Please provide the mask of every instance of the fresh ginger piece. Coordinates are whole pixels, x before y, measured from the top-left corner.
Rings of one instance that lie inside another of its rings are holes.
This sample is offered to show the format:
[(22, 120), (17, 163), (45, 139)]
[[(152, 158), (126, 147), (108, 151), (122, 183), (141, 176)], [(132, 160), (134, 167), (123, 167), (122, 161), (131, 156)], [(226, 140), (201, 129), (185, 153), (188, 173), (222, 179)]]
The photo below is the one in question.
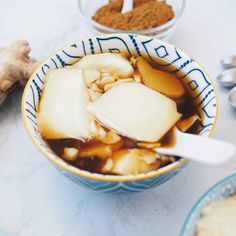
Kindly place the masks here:
[(176, 125), (178, 128), (180, 130), (184, 132), (185, 132), (191, 128), (195, 123), (196, 121), (200, 120), (199, 116), (198, 115), (194, 115), (190, 117), (185, 119), (179, 120), (176, 124)]
[(161, 161), (158, 157), (156, 153), (152, 151), (144, 149), (124, 149), (126, 150), (121, 150), (116, 152), (112, 155), (113, 165), (111, 172), (115, 174), (124, 175), (143, 173), (158, 169), (161, 165)]
[(39, 63), (34, 59), (29, 56), (31, 49), (27, 41), (20, 40), (13, 43), (7, 48), (1, 47), (0, 50), (0, 106), (4, 101), (8, 94), (16, 86), (18, 81), (20, 85), (24, 86), (36, 67)]
[(81, 149), (79, 152), (79, 157), (89, 157), (89, 158), (94, 156), (98, 157), (102, 159), (106, 159), (110, 157), (111, 157), (113, 152), (118, 150), (122, 147), (123, 143), (123, 142), (121, 139), (120, 141), (115, 143), (116, 144), (106, 144), (98, 142), (91, 144), (90, 144), (86, 147)]
[(150, 88), (159, 92), (173, 99), (177, 99), (183, 96), (185, 92), (184, 88), (180, 81), (173, 75), (169, 73), (162, 71), (152, 67), (144, 58), (138, 56), (137, 61), (137, 67), (142, 78), (143, 83)]

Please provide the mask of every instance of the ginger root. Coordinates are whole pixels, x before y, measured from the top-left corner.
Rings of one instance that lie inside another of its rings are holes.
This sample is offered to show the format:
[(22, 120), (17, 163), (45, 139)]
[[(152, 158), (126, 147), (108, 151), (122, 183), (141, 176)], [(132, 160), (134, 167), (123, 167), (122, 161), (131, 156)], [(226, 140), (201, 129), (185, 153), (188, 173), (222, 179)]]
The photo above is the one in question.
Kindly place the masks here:
[(0, 106), (4, 102), (9, 92), (19, 84), (24, 86), (37, 65), (39, 63), (34, 59), (29, 57), (29, 52), (30, 54), (31, 49), (28, 42), (23, 40), (13, 42), (9, 47), (3, 48), (5, 47), (0, 47)]

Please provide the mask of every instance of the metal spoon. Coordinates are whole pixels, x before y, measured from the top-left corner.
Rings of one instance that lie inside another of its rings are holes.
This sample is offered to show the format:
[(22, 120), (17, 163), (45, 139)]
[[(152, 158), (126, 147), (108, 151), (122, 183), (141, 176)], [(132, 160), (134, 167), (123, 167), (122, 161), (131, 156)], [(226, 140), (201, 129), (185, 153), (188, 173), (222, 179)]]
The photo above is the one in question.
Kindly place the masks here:
[(224, 69), (228, 69), (234, 67), (236, 67), (236, 56), (231, 56), (226, 58), (225, 58), (221, 60), (221, 63)]
[(217, 78), (217, 79), (220, 84), (221, 85), (225, 87), (231, 87), (236, 86), (236, 68), (232, 68), (227, 70), (226, 70), (220, 74)]
[(123, 14), (128, 12), (132, 10), (133, 8), (133, 0), (123, 0), (123, 4), (121, 12)]
[(229, 104), (234, 108), (236, 108), (236, 87), (234, 87), (230, 92), (228, 98)]

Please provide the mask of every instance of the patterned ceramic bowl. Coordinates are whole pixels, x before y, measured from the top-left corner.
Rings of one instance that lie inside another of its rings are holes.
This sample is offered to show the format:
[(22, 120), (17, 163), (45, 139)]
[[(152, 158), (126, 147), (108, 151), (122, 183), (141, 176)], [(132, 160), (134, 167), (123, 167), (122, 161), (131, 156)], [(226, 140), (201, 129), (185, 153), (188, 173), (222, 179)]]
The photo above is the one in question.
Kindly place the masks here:
[(202, 209), (206, 206), (211, 202), (215, 200), (218, 200), (223, 199), (230, 196), (231, 195), (236, 193), (236, 174), (235, 174), (228, 177), (227, 177), (219, 182), (205, 193), (196, 204), (190, 212), (186, 220), (181, 232), (180, 236), (193, 236), (195, 235), (197, 223), (201, 215)]
[(107, 52), (125, 52), (129, 54), (146, 56), (151, 61), (168, 70), (177, 75), (186, 86), (195, 100), (197, 109), (202, 121), (200, 135), (209, 136), (213, 130), (216, 119), (217, 107), (216, 95), (211, 81), (203, 68), (188, 55), (174, 46), (162, 41), (144, 36), (137, 35), (117, 34), (99, 36), (78, 41), (55, 52), (40, 65), (33, 74), (26, 85), (22, 101), (22, 115), (25, 127), (32, 141), (42, 153), (46, 157), (58, 167), (64, 173), (79, 184), (87, 188), (102, 192), (114, 192), (118, 193), (122, 192), (127, 193), (137, 192), (156, 187), (174, 176), (188, 163), (185, 159), (181, 159), (167, 166), (148, 173), (142, 174), (123, 176), (117, 176), (96, 174), (81, 170), (70, 165), (54, 154), (48, 147), (42, 138), (40, 134), (36, 118), (37, 109), (40, 98), (45, 77), (49, 69), (53, 69), (62, 67), (73, 64), (74, 61), (88, 54)]

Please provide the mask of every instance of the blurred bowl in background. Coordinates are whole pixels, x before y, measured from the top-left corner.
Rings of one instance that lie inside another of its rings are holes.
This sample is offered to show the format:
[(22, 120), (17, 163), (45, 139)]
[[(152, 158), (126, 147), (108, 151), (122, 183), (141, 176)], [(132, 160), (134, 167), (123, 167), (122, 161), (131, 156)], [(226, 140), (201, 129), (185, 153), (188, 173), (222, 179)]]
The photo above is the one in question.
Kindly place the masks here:
[(230, 175), (232, 176), (227, 177), (219, 182), (207, 191), (199, 200), (192, 209), (187, 217), (187, 218), (181, 231), (180, 236), (194, 236), (196, 235), (197, 225), (198, 222), (201, 217), (202, 210), (212, 202), (217, 200), (221, 200), (229, 197), (236, 193), (236, 174)]
[(98, 8), (105, 5), (109, 1), (105, 0), (101, 0), (97, 1), (91, 0), (78, 0), (79, 9), (80, 13), (85, 19), (92, 27), (96, 34), (103, 34), (120, 33), (135, 34), (144, 35), (164, 40), (168, 40), (172, 35), (175, 29), (177, 23), (179, 19), (183, 13), (185, 8), (185, 0), (167, 0), (167, 3), (172, 6), (173, 9), (175, 13), (175, 17), (173, 19), (162, 25), (154, 28), (152, 28), (145, 30), (122, 30), (110, 28), (106, 26), (100, 24), (93, 20), (92, 17), (94, 15)]

